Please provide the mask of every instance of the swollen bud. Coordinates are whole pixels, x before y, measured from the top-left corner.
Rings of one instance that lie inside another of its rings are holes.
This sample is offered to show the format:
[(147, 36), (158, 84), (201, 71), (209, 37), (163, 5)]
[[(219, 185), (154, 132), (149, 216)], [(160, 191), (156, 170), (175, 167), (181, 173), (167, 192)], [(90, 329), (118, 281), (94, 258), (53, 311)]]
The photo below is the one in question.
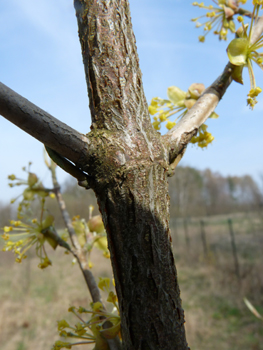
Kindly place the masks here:
[(228, 58), (233, 65), (240, 66), (245, 65), (247, 62), (248, 49), (249, 45), (248, 40), (245, 38), (237, 38), (233, 40), (232, 40), (229, 45), (227, 49)]
[(179, 88), (175, 86), (172, 86), (167, 89), (167, 94), (169, 99), (175, 106), (182, 107), (184, 106), (184, 100), (186, 97), (186, 92), (183, 91)]
[(34, 196), (34, 192), (28, 189), (26, 189), (25, 191), (24, 189), (23, 196), (24, 200), (28, 201), (33, 200)]
[(90, 231), (93, 232), (99, 233), (103, 233), (105, 230), (102, 219), (103, 218), (99, 215), (92, 217), (88, 222), (88, 226)]
[(50, 215), (48, 215), (44, 221), (42, 223), (42, 230), (43, 230), (53, 225), (54, 221), (54, 216)]
[(243, 85), (243, 81), (242, 74), (244, 66), (234, 66), (231, 76), (233, 80)]
[(232, 18), (235, 13), (230, 7), (224, 6), (225, 19), (226, 18), (228, 20)]
[(193, 83), (188, 89), (187, 98), (189, 98), (189, 97), (196, 100), (197, 99), (199, 98), (205, 89), (205, 88), (204, 84), (200, 83)]
[(226, 5), (235, 11), (238, 9), (238, 1), (236, 0), (227, 0), (226, 3)]
[(37, 175), (33, 173), (29, 173), (28, 178), (28, 185), (31, 187), (35, 185), (38, 181), (38, 179)]

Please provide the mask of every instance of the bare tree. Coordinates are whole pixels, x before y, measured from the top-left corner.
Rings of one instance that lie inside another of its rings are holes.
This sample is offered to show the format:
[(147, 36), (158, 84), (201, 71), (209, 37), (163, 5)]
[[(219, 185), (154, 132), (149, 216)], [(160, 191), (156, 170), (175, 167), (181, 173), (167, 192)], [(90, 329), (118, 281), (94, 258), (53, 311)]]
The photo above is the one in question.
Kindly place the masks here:
[[(172, 175), (175, 167), (185, 151), (187, 144), (215, 108), (231, 81), (232, 65), (228, 64), (221, 75), (205, 92), (194, 106), (174, 128), (162, 137), (152, 126), (144, 94), (135, 41), (131, 23), (128, 0), (74, 0), (79, 29), (79, 34), (88, 89), (92, 121), (91, 130), (88, 135), (81, 134), (53, 117), (2, 84), (0, 88), (0, 114), (56, 152), (64, 165), (65, 169), (79, 180), (79, 184), (95, 192), (106, 229), (121, 315), (123, 343), (123, 349), (188, 349), (184, 327), (184, 313), (182, 309), (176, 270), (171, 247), (169, 225), (169, 202), (167, 176)], [(262, 31), (262, 20), (259, 23), (253, 39)]]

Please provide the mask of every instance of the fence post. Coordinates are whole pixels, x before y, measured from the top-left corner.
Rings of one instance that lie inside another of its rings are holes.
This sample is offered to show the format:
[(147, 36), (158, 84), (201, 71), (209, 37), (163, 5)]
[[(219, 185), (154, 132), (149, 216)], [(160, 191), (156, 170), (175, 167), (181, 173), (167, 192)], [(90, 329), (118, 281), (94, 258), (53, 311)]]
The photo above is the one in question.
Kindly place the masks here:
[(203, 246), (204, 252), (204, 256), (207, 257), (207, 251), (208, 253), (206, 238), (205, 228), (205, 224), (203, 220), (200, 220), (201, 232), (201, 238)]
[(190, 245), (190, 241), (188, 231), (187, 219), (184, 219), (184, 227), (185, 235), (186, 243), (189, 248)]
[(240, 281), (241, 281), (239, 265), (236, 246), (235, 240), (235, 236), (232, 223), (232, 219), (228, 219), (229, 230), (230, 234), (232, 250), (233, 255), (234, 259), (235, 269), (236, 275), (240, 283)]

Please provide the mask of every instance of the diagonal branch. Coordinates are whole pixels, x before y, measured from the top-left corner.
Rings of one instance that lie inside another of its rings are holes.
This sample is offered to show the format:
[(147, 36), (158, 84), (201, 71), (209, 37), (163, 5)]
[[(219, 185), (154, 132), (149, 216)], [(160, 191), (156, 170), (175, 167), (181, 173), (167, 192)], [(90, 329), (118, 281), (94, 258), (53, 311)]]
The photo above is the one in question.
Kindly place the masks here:
[[(232, 81), (231, 75), (234, 66), (230, 63), (228, 63), (223, 72), (214, 82), (202, 95), (194, 105), (176, 125), (174, 128), (169, 131), (166, 135), (162, 136), (163, 144), (164, 144), (169, 155), (169, 161), (171, 165), (171, 174), (183, 155), (190, 140), (197, 132), (199, 128), (207, 119), (215, 109), (218, 103), (223, 96)], [(263, 30), (263, 17), (261, 17), (254, 28), (252, 35), (251, 42), (255, 42), (262, 34)]]
[(88, 152), (88, 140), (85, 135), (82, 134), (65, 124), (32, 103), (0, 82), (0, 114), (14, 124), (58, 153), (78, 165), (82, 164), (82, 159), (85, 159)]

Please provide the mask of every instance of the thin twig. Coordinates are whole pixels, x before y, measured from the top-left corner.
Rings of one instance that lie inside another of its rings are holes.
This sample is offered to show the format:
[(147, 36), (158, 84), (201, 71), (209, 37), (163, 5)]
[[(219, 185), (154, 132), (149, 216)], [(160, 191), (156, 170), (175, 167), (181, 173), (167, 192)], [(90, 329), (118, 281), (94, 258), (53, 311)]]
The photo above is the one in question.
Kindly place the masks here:
[(252, 17), (252, 13), (249, 11), (245, 9), (241, 8), (240, 8), (234, 13), (237, 14), (251, 18)]
[(54, 188), (54, 192), (56, 196), (63, 218), (65, 224), (68, 230), (70, 239), (73, 247), (71, 250), (73, 254), (76, 258), (78, 262), (91, 295), (93, 302), (102, 302), (100, 292), (98, 288), (93, 275), (88, 266), (88, 262), (86, 258), (84, 250), (81, 247), (74, 229), (68, 212), (60, 190), (60, 186), (57, 180), (55, 169), (55, 164), (56, 163), (52, 162), (49, 168), (52, 174), (52, 180)]

